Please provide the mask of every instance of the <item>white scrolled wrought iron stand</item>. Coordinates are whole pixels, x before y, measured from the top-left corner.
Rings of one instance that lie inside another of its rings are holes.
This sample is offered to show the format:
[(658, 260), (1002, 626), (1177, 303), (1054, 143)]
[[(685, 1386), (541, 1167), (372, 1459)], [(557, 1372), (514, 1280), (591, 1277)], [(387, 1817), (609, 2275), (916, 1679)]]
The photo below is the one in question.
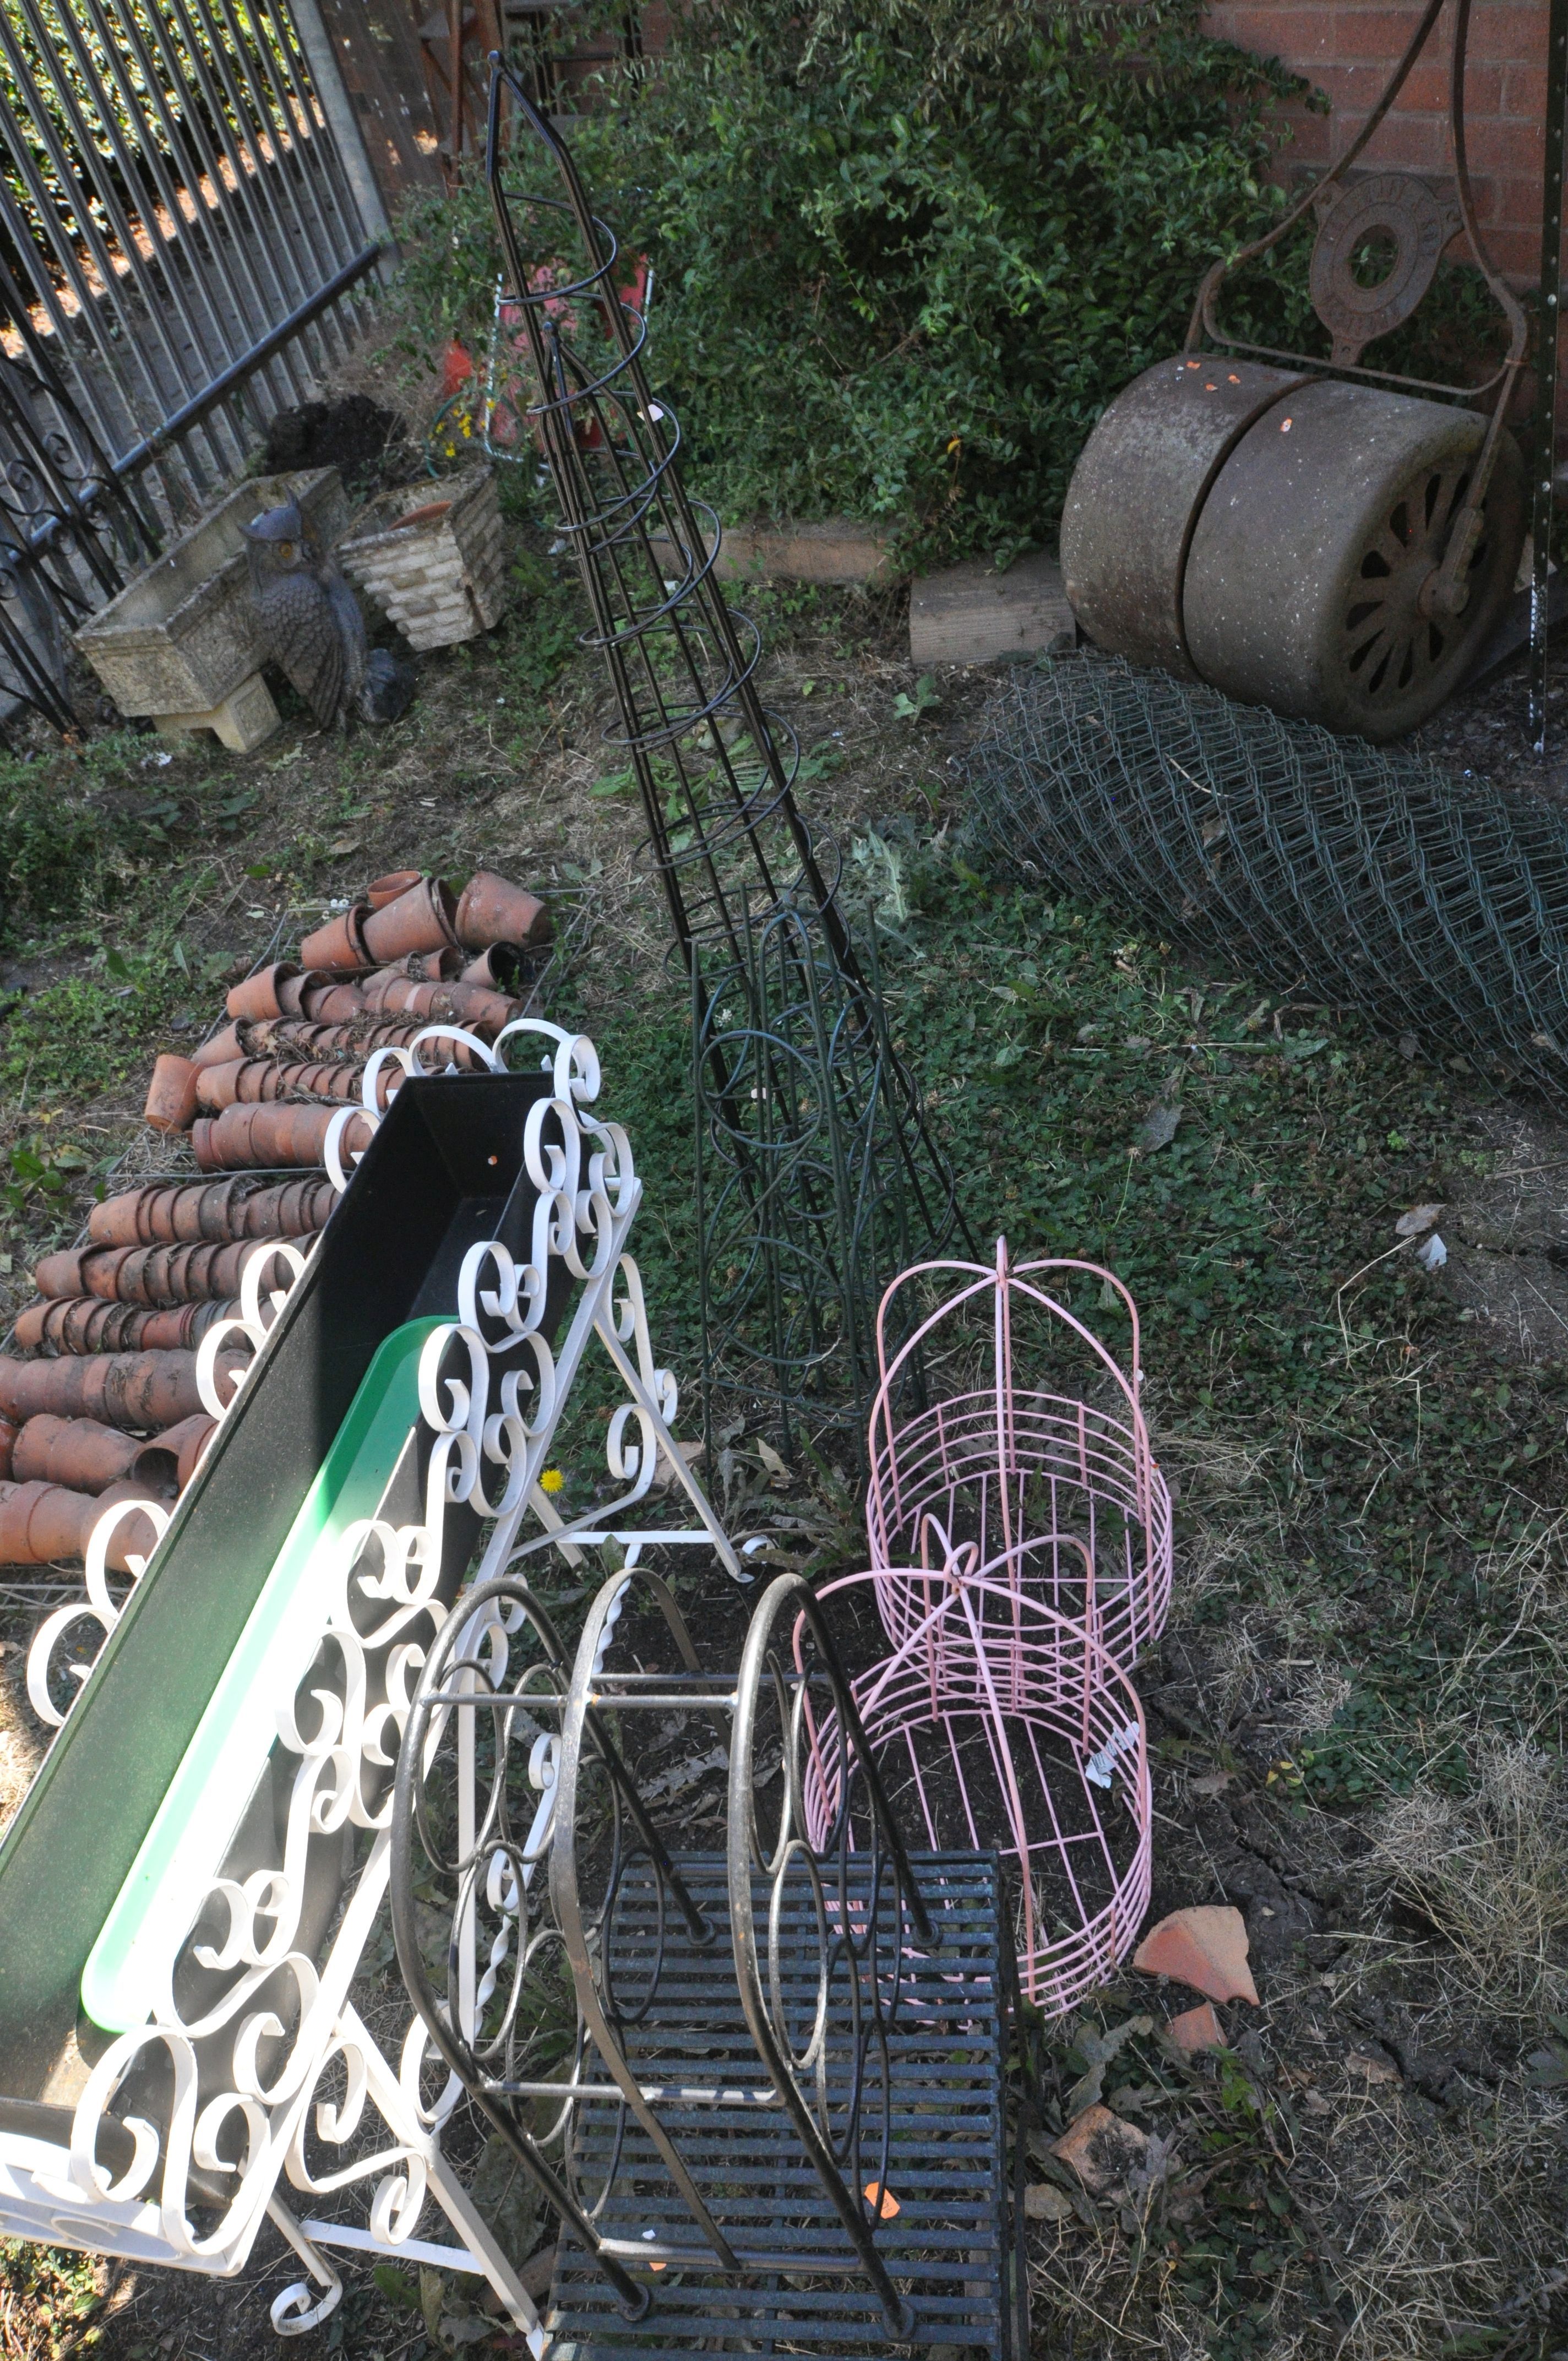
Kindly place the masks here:
[[(374, 1126), (383, 1061), (421, 1076), (425, 1042), (455, 1038), (499, 1071), (508, 1039), (538, 1038), (554, 1087), (527, 1115), (522, 1162), (539, 1194), (526, 1263), (492, 1240), (470, 1248), (458, 1279), (456, 1316), (427, 1339), (419, 1371), (419, 1418), (409, 1437), (429, 1452), (422, 1518), (412, 1524), (362, 1519), (341, 1536), (323, 1593), (316, 1662), (304, 1687), (272, 1699), (288, 1792), (282, 1840), (258, 1868), (211, 1883), (152, 2016), (109, 2044), (76, 2102), (69, 2149), (0, 2131), (0, 2231), (225, 2277), (245, 2268), (263, 2219), (271, 2219), (310, 2273), (280, 2294), (271, 2313), (280, 2334), (301, 2334), (326, 2319), (342, 2296), (329, 2246), (483, 2273), (540, 2361), (549, 2342), (514, 2267), (441, 2146), (457, 2086), (428, 2103), (421, 2092), (426, 2030), (414, 2015), (394, 2068), (354, 2004), (355, 1978), (387, 1895), (392, 1768), (427, 1649), (447, 1609), (436, 1594), (447, 1509), (466, 1503), (488, 1527), (475, 1585), (543, 1550), (580, 1565), (585, 1550), (617, 1543), (630, 1570), (650, 1545), (710, 1548), (734, 1580), (749, 1577), (671, 1432), (678, 1389), (654, 1355), (637, 1266), (625, 1248), (642, 1191), (624, 1130), (592, 1113), (601, 1080), (593, 1043), (536, 1018), (510, 1025), (490, 1049), (455, 1028), (433, 1027), (367, 1066), (364, 1110), (345, 1109), (326, 1149), (334, 1181), (346, 1186), (342, 1136), (363, 1111)], [(541, 1482), (595, 1336), (625, 1390), (603, 1444), (614, 1499), (564, 1517)], [(104, 1556), (113, 1521), (143, 1504), (122, 1503), (94, 1533), (86, 1596), (50, 1619), (32, 1700), (58, 1726), (49, 1690), (49, 1652), (75, 1618), (114, 1625)], [(311, 1862), (355, 1829), (362, 1852), (320, 1954), (303, 1933)], [(280, 1254), (297, 1278), (306, 1264), (297, 1249), (267, 1246), (247, 1265), (237, 1328), (258, 1348), (283, 1298), (261, 1285)], [(367, 2185), (365, 2222), (297, 2221), (279, 2183), (313, 2199)], [(538, 1799), (529, 1863), (549, 1843), (556, 1766), (551, 1742), (532, 1765)], [(482, 2011), (502, 1960), (477, 1957), (469, 1918), (463, 1976), (466, 2007)], [(642, 1523), (662, 1455), (692, 1513)], [(554, 1348), (543, 1333), (555, 1271), (580, 1290), (564, 1339)], [(203, 1397), (214, 1417), (227, 1415), (239, 1390), (222, 1395), (216, 1330), (203, 1345)], [(456, 2237), (437, 2242), (415, 2235), (432, 2199)], [(91, 1710), (91, 1672), (82, 1666), (71, 1711)]]

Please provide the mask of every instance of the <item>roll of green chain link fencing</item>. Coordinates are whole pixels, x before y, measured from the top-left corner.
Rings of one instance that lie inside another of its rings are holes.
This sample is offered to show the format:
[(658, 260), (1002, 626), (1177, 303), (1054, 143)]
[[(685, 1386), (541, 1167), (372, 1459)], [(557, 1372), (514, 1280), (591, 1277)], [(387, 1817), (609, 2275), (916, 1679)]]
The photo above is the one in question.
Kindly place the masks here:
[(1557, 1104), (1568, 1105), (1568, 812), (1541, 799), (1451, 776), (1422, 756), (1372, 746), (1092, 651), (1014, 668), (992, 702), (970, 761), (967, 840), (977, 862), (1135, 913), (1175, 945), (1211, 960), (1217, 950), (1272, 983), (1351, 1006), (1446, 1055), (1461, 1049), (1487, 1074), (1526, 1078)]

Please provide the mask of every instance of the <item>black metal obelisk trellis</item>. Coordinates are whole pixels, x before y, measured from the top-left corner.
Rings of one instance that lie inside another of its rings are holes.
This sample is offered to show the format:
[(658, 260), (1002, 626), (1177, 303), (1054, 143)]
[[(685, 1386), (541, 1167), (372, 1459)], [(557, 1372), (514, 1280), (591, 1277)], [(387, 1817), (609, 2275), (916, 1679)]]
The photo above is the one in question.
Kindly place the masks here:
[(1548, 13), (1541, 281), (1536, 354), (1537, 407), (1533, 437), (1531, 607), (1529, 732), (1533, 750), (1542, 757), (1546, 752), (1548, 620), (1551, 530), (1557, 494), (1556, 431), (1560, 402), (1562, 257), (1565, 130), (1568, 115), (1568, 0), (1552, 0)]
[[(729, 1389), (774, 1414), (789, 1449), (795, 1425), (862, 1427), (874, 1381), (874, 1312), (883, 1287), (912, 1258), (938, 1252), (961, 1221), (950, 1172), (926, 1127), (913, 1083), (892, 1049), (872, 958), (864, 961), (837, 898), (839, 849), (806, 825), (794, 796), (799, 746), (791, 726), (762, 705), (755, 680), (762, 642), (754, 623), (729, 609), (716, 577), (719, 521), (681, 484), (677, 420), (652, 393), (644, 368), (645, 314), (617, 283), (618, 241), (593, 212), (568, 148), (508, 67), (494, 61), (486, 172), (532, 396), (524, 421), (539, 436), (591, 608), (590, 634), (610, 672), (623, 726), (609, 742), (632, 769), (692, 998), (700, 1284), (707, 1397)], [(529, 196), (511, 184), (502, 93), (554, 160), (565, 198)]]

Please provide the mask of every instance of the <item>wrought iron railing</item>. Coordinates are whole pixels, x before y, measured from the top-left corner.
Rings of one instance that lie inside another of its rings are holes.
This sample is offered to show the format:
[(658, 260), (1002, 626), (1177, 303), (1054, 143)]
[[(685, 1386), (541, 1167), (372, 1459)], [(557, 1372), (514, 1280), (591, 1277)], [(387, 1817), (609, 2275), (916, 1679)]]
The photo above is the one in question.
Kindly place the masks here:
[(355, 193), (289, 0), (269, 0), (243, 13), (224, 0), (17, 0), (0, 14), (0, 697), (70, 727), (63, 635), (122, 584), (125, 571), (156, 551), (162, 526), (187, 519), (244, 461), (267, 415), (308, 398), (356, 331), (351, 295), (379, 251)]

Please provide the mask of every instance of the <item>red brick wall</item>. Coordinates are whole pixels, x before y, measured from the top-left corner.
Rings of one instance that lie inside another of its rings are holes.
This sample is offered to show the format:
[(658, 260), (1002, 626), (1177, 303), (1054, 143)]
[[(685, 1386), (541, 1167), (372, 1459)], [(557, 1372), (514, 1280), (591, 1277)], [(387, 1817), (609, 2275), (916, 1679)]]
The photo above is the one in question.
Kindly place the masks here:
[[(1479, 225), (1496, 261), (1518, 282), (1533, 284), (1539, 280), (1547, 0), (1475, 0), (1468, 55), (1466, 117), (1471, 170)], [(1320, 170), (1346, 148), (1375, 103), (1420, 15), (1416, 0), (1394, 6), (1367, 0), (1209, 0), (1207, 28), (1258, 54), (1277, 56), (1328, 95), (1332, 108), (1328, 116), (1290, 109), (1297, 137), (1282, 150), (1281, 170), (1289, 174), (1304, 164)], [(1446, 178), (1452, 170), (1446, 135), (1451, 7), (1445, 11), (1391, 113), (1365, 152), (1368, 170), (1384, 160)]]

